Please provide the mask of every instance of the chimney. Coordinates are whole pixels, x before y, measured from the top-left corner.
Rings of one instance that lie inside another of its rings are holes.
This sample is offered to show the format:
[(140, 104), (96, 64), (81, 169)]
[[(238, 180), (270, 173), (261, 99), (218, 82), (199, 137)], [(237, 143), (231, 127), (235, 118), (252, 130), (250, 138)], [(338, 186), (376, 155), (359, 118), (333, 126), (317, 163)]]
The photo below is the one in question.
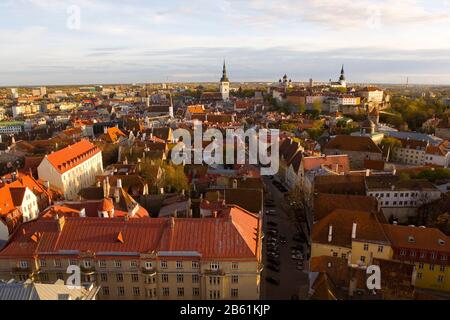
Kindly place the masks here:
[(160, 188), (160, 194), (163, 195), (164, 195), (165, 191), (164, 192), (164, 188)]
[(218, 214), (219, 213), (215, 210), (213, 210), (212, 213), (212, 218), (217, 218)]
[(48, 181), (44, 181), (43, 183), (44, 187), (48, 190), (50, 189), (50, 182)]
[(366, 169), (366, 177), (369, 177), (370, 175), (370, 169)]
[(86, 216), (86, 212), (85, 208), (82, 208), (79, 213), (79, 215), (81, 218), (85, 218)]
[(332, 241), (332, 236), (333, 228), (331, 224), (329, 227), (328, 240), (328, 242), (331, 243)]
[(353, 223), (352, 230), (352, 239), (356, 239), (356, 233), (357, 227), (357, 223)]
[(122, 180), (121, 179), (117, 179), (117, 188), (120, 189), (122, 188)]
[(104, 134), (107, 134), (108, 132), (108, 127), (104, 127)]
[(106, 177), (103, 181), (103, 192), (104, 198), (108, 198), (109, 196), (110, 190), (109, 177)]

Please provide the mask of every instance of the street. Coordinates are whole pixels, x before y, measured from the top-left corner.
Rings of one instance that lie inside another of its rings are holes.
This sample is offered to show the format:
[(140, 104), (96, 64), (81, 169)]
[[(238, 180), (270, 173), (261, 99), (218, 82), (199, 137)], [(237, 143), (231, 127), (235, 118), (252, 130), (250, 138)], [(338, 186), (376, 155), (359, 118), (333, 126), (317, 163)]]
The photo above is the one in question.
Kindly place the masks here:
[[(264, 231), (265, 235), (263, 251), (264, 263), (265, 266), (262, 275), (261, 298), (269, 300), (288, 300), (297, 297), (300, 299), (306, 299), (309, 287), (309, 281), (307, 269), (309, 265), (306, 259), (307, 249), (307, 245), (292, 240), (297, 231), (295, 220), (292, 213), (291, 214), (286, 210), (287, 204), (283, 193), (276, 188), (269, 177), (263, 177), (267, 192), (265, 197), (274, 200), (274, 207), (264, 208), (267, 210), (275, 210), (276, 214), (275, 216), (264, 215)], [(280, 261), (280, 271), (276, 272), (268, 269), (267, 245), (268, 237), (267, 232), (270, 222), (277, 223), (278, 237), (283, 236), (287, 239), (287, 244), (279, 244), (280, 252), (279, 263)], [(293, 260), (291, 256), (292, 247), (303, 246), (305, 255), (304, 270), (297, 270), (297, 260)], [(266, 277), (272, 277), (279, 280), (279, 285), (273, 284), (266, 281)]]

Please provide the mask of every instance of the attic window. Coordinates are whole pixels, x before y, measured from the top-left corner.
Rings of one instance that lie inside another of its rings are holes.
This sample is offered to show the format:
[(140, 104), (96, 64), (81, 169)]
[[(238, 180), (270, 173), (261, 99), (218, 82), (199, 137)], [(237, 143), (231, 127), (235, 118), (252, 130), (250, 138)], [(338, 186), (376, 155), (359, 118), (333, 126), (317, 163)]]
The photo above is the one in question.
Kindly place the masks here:
[(411, 243), (415, 243), (415, 238), (413, 236), (409, 236), (408, 238), (408, 242)]
[(121, 243), (124, 243), (124, 240), (122, 232), (118, 232), (120, 233), (117, 235), (117, 241)]

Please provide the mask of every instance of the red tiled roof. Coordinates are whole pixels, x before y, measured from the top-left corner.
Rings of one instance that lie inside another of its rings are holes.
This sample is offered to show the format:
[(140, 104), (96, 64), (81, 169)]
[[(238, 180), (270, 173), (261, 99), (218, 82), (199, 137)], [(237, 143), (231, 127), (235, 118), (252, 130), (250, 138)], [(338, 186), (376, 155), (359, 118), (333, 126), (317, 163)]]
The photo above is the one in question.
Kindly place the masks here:
[(75, 144), (69, 146), (63, 149), (46, 156), (48, 160), (61, 174), (68, 171), (82, 163), (88, 159), (101, 152), (101, 150), (93, 144), (87, 140), (82, 140)]
[(332, 155), (334, 156), (312, 157), (303, 157), (304, 171), (317, 169), (323, 166), (330, 167), (334, 172), (337, 164), (338, 168), (337, 172), (342, 173), (348, 173), (350, 170), (349, 159), (348, 155)]
[[(205, 258), (214, 258), (225, 259), (229, 258), (256, 259), (255, 255), (259, 249), (256, 234), (259, 229), (259, 218), (239, 208), (230, 209), (230, 216), (223, 218), (183, 219), (168, 218), (146, 219), (133, 219), (126, 221), (119, 219), (85, 218), (62, 218), (58, 221), (53, 219), (41, 219), (23, 225), (0, 254), (0, 258), (18, 257), (56, 253), (63, 251), (74, 250), (82, 252), (107, 253), (146, 253), (162, 251), (197, 251)], [(36, 234), (40, 235), (37, 242), (30, 240), (31, 236)], [(117, 241), (118, 233), (122, 233), (123, 243)], [(59, 231), (58, 223), (62, 223), (62, 232)]]

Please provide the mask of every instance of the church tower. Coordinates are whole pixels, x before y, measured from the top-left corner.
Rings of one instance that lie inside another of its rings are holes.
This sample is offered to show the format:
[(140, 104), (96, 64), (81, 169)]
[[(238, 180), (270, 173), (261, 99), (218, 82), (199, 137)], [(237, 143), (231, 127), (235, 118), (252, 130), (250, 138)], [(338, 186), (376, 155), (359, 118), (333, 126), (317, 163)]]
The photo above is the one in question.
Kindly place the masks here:
[(230, 88), (230, 84), (229, 80), (227, 76), (226, 65), (224, 60), (223, 69), (223, 73), (222, 77), (220, 81), (220, 92), (222, 96), (222, 99), (225, 101), (229, 100)]
[(340, 83), (342, 87), (346, 87), (346, 81), (344, 69), (344, 65), (342, 65), (341, 74), (339, 79), (339, 83)]

